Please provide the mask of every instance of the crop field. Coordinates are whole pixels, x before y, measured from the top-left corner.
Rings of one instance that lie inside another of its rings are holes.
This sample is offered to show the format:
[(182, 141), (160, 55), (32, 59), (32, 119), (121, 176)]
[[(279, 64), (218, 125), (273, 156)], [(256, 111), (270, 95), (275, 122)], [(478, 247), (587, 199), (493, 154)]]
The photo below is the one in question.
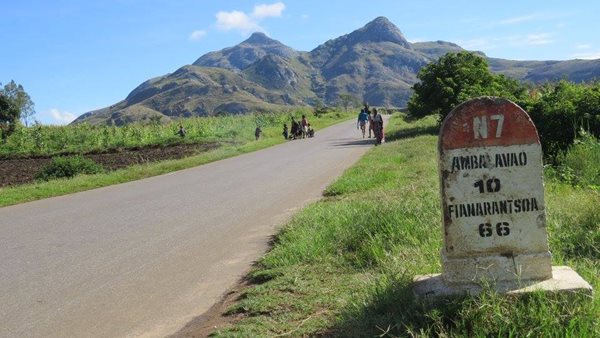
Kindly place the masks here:
[[(51, 126), (37, 125), (27, 128), (19, 128), (7, 139), (6, 143), (0, 143), (0, 157), (30, 156), (100, 152), (112, 149), (119, 149), (136, 148), (157, 145), (167, 145), (185, 143), (197, 143), (220, 140), (228, 140), (232, 141), (252, 139), (257, 125), (264, 129), (273, 128), (282, 128), (283, 123), (289, 123), (291, 116), (299, 118), (302, 112), (294, 113), (259, 113), (247, 115), (232, 115), (212, 117), (203, 117), (189, 118), (167, 123), (133, 124), (120, 127), (112, 126), (98, 126), (86, 124), (63, 126)], [(186, 129), (187, 135), (183, 138), (178, 135), (179, 123)]]

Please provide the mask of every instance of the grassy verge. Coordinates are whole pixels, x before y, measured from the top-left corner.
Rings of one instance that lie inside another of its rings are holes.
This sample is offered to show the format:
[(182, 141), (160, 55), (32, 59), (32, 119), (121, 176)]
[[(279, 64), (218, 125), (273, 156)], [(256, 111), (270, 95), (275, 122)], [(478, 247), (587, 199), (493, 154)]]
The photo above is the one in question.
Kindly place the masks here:
[[(506, 297), (487, 290), (479, 297), (420, 302), (412, 295), (411, 280), (416, 275), (441, 271), (439, 251), (442, 246), (436, 152), (435, 120), (422, 120), (409, 123), (395, 116), (386, 134), (388, 143), (373, 149), (326, 190), (324, 199), (305, 208), (279, 234), (271, 251), (259, 262), (249, 278), (254, 283), (228, 312), (234, 324), (213, 333), (219, 337), (274, 336), (409, 337), (417, 336), (486, 337), (528, 336), (535, 337), (600, 337), (600, 297), (596, 291), (595, 296), (535, 293), (520, 297)], [(600, 195), (597, 191), (578, 189), (553, 181), (547, 181), (546, 189), (550, 243), (554, 265), (570, 265), (598, 290), (600, 286), (600, 215), (597, 211)]]
[[(192, 167), (262, 149), (285, 142), (281, 134), (282, 126), (263, 127), (263, 134), (258, 142), (254, 140), (254, 125), (249, 125), (243, 134), (238, 133), (234, 139), (224, 134), (222, 144), (219, 148), (178, 160), (171, 160), (141, 165), (137, 165), (115, 171), (102, 174), (77, 176), (71, 179), (62, 179), (23, 185), (14, 187), (0, 188), (0, 207), (88, 190), (145, 178)], [(321, 129), (347, 119), (354, 117), (354, 113), (344, 113), (334, 112), (318, 117), (309, 117), (312, 125), (317, 131)], [(219, 141), (219, 139), (211, 139), (210, 141)]]

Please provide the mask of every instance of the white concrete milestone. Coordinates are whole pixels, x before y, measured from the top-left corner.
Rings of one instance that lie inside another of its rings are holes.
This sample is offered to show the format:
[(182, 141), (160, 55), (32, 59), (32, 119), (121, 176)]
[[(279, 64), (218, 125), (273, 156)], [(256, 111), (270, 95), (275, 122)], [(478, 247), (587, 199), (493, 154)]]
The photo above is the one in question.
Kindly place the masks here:
[[(446, 295), (460, 293), (479, 293), (481, 284), (491, 284), (499, 291), (545, 289), (591, 290), (589, 284), (567, 267), (560, 267), (560, 273), (553, 272), (547, 238), (542, 167), (542, 151), (536, 128), (526, 112), (514, 103), (502, 98), (482, 97), (465, 102), (454, 109), (445, 119), (440, 130), (439, 147), (439, 158), (444, 240), (444, 247), (441, 252), (443, 271), (441, 275), (416, 276), (415, 292), (420, 295)], [(572, 282), (555, 279), (565, 277)]]

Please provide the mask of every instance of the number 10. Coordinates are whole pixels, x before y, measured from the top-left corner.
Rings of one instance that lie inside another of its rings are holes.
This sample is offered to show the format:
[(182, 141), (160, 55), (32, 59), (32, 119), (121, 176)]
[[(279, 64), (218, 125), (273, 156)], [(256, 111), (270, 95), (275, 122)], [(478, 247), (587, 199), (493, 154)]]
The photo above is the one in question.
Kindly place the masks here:
[(484, 182), (483, 180), (479, 180), (474, 183), (474, 187), (479, 188), (479, 192), (481, 193), (488, 192), (497, 192), (499, 191), (501, 187), (500, 180), (496, 178), (494, 178), (486, 180), (484, 187)]

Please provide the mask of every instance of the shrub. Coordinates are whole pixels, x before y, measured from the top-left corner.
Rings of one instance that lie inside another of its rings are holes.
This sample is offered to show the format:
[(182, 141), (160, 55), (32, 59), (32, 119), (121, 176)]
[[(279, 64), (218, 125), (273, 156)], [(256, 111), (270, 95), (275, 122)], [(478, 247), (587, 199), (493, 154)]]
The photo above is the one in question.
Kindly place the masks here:
[(600, 187), (600, 141), (593, 136), (582, 130), (579, 135), (567, 152), (563, 153), (559, 158), (561, 176), (574, 185)]
[(73, 156), (69, 157), (55, 157), (50, 164), (44, 167), (36, 177), (38, 179), (47, 181), (51, 179), (62, 178), (71, 178), (80, 174), (93, 174), (100, 173), (104, 171), (103, 167), (92, 160), (84, 158), (81, 156)]

